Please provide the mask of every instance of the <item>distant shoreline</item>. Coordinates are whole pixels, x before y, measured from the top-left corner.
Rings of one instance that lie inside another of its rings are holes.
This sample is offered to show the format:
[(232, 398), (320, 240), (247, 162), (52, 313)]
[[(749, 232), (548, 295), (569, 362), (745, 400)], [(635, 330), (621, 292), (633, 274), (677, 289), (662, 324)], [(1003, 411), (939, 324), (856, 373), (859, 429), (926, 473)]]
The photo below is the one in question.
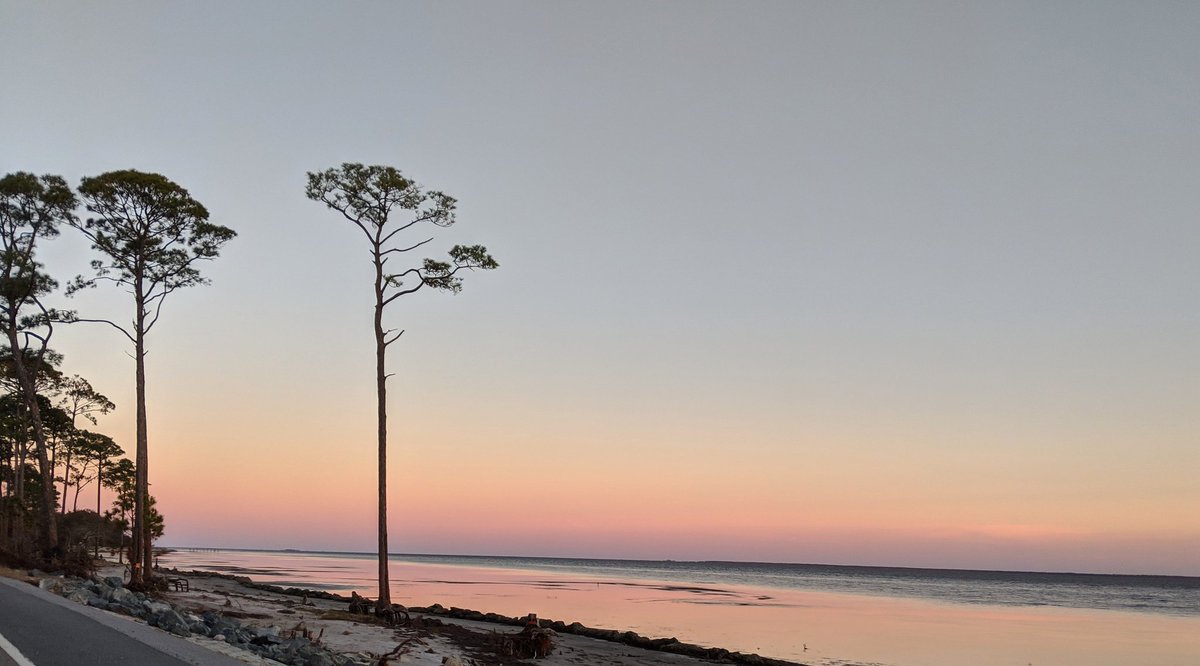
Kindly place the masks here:
[[(1200, 589), (1200, 575), (1128, 573), (1107, 573), (1076, 571), (1037, 571), (1013, 569), (985, 569), (810, 563), (768, 562), (729, 560), (654, 560), (623, 558), (594, 558), (514, 555), (492, 555), (425, 553), (394, 553), (389, 553), (389, 559), (422, 561), (426, 559), (489, 560), (527, 561), (553, 563), (557, 562), (574, 564), (589, 563), (613, 563), (635, 565), (671, 565), (688, 566), (711, 565), (742, 567), (795, 568), (879, 574), (877, 575), (933, 574), (945, 577), (959, 577), (965, 580), (1004, 580), (1006, 576), (1067, 577), (1114, 579), (1152, 579)], [(377, 553), (358, 551), (313, 550), (289, 548), (281, 549), (170, 545), (162, 548), (188, 552), (215, 552), (220, 551), (322, 555), (364, 558), (375, 558)]]

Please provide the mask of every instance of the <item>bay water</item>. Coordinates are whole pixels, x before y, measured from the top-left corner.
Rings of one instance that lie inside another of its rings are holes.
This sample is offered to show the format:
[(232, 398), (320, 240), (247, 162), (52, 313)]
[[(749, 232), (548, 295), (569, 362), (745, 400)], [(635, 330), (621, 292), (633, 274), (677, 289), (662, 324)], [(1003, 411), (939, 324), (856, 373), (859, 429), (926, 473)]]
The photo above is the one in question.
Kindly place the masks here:
[[(536, 612), (540, 617), (679, 640), (822, 666), (1126, 666), (1131, 665), (1200, 666), (1200, 578), (1184, 577), (1005, 572), (729, 562), (689, 562), (427, 555), (391, 556), (392, 600), (411, 606), (439, 604), (515, 616)], [(374, 554), (321, 552), (179, 549), (161, 557), (163, 566), (245, 575), (259, 582), (344, 593), (376, 594)]]

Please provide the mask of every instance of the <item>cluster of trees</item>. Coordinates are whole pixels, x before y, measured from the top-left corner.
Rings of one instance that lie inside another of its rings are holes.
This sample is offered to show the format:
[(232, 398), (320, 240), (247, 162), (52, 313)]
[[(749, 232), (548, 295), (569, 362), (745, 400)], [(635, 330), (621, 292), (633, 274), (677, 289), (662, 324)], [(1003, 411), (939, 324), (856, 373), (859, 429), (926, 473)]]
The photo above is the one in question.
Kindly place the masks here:
[[(51, 514), (62, 555), (77, 555), (103, 547), (122, 551), (126, 545), (135, 490), (134, 462), (124, 457), (124, 450), (108, 436), (85, 428), (97, 424), (97, 415), (107, 414), (115, 408), (112, 402), (95, 390), (87, 380), (77, 375), (66, 377), (58, 369), (61, 357), (51, 352), (46, 354), (35, 382), (42, 431), (47, 448), (52, 491), (57, 499)], [(38, 551), (37, 539), (49, 526), (42, 501), (46, 484), (36, 454), (31, 419), (14, 376), (9, 348), (0, 352), (0, 480), (0, 547), (21, 559), (46, 553)], [(163, 534), (164, 524), (151, 496), (151, 525), (155, 538)], [(114, 498), (107, 510), (102, 502), (101, 488), (112, 490)]]
[[(157, 323), (165, 297), (181, 288), (208, 283), (198, 270), (198, 263), (215, 258), (236, 232), (208, 221), (208, 211), (183, 188), (160, 174), (123, 170), (83, 179), (76, 192), (59, 176), (12, 173), (0, 180), (0, 383), (7, 392), (0, 404), (0, 473), (5, 509), (0, 530), (0, 547), (27, 548), (27, 535), (36, 532), (41, 555), (50, 559), (62, 554), (59, 522), (76, 530), (83, 519), (68, 520), (67, 505), (76, 508), (81, 491), (92, 483), (113, 488), (118, 494), (113, 509), (101, 517), (97, 492), (95, 541), (112, 526), (130, 525), (132, 581), (136, 586), (151, 569), (151, 542), (163, 527), (149, 494), (145, 364), (147, 335)], [(440, 191), (427, 190), (392, 167), (346, 163), (337, 168), (307, 174), (306, 195), (352, 223), (368, 240), (373, 268), (377, 403), (379, 611), (391, 610), (388, 568), (386, 351), (404, 332), (384, 327), (384, 309), (399, 298), (426, 288), (457, 294), (462, 288), (461, 271), (495, 269), (498, 264), (483, 245), (453, 245), (446, 260), (427, 259), (398, 271), (386, 264), (435, 240), (432, 236), (404, 237), (430, 227), (449, 227), (455, 223), (456, 199)], [(81, 378), (64, 379), (58, 369), (62, 359), (48, 347), (56, 324), (102, 322), (122, 333), (133, 348), (136, 391), (136, 457), (132, 464), (110, 438), (78, 428), (79, 418), (89, 422), (114, 406)], [(37, 260), (40, 243), (56, 236), (64, 225), (84, 235), (100, 258), (91, 262), (92, 277), (77, 276), (67, 287), (67, 295), (106, 282), (132, 294), (134, 315), (128, 325), (47, 307), (43, 300), (59, 286)], [(82, 204), (89, 214), (82, 219), (75, 213)]]
[[(185, 189), (160, 175), (125, 169), (83, 179), (76, 194), (60, 176), (16, 172), (0, 178), (0, 341), (5, 406), (0, 415), (5, 427), (2, 432), (4, 520), (0, 534), (0, 545), (19, 554), (33, 554), (48, 562), (61, 559), (87, 519), (66, 520), (68, 499), (74, 509), (80, 493), (88, 484), (107, 485), (117, 491), (117, 499), (106, 520), (98, 507), (90, 522), (93, 541), (129, 524), (133, 583), (138, 585), (151, 564), (151, 540), (162, 531), (162, 519), (153, 508), (147, 476), (145, 386), (146, 336), (157, 322), (165, 297), (179, 288), (205, 283), (195, 264), (215, 257), (221, 245), (236, 235), (231, 229), (207, 223), (208, 213)], [(80, 377), (64, 379), (59, 370), (62, 358), (49, 347), (56, 325), (100, 321), (120, 331), (132, 343), (136, 369), (137, 428), (136, 463), (118, 457), (124, 452), (108, 437), (77, 428), (80, 418), (93, 423), (95, 414), (110, 411), (114, 406)], [(134, 318), (127, 326), (108, 319), (82, 318), (74, 312), (49, 308), (44, 300), (60, 286), (38, 261), (42, 243), (57, 236), (63, 226), (73, 228), (91, 242), (99, 257), (91, 262), (92, 276), (75, 276), (67, 290), (67, 295), (105, 282), (121, 287), (134, 296)], [(90, 215), (81, 219), (76, 212), (82, 204)]]

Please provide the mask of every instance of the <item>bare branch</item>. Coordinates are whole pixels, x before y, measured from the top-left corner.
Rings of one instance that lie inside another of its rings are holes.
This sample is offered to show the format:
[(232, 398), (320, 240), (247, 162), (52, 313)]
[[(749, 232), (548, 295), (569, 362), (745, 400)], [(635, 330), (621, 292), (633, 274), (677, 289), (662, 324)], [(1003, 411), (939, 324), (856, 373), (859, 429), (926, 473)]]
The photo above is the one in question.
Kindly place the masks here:
[(369, 242), (376, 245), (376, 238), (372, 236), (360, 220), (352, 216), (343, 208), (338, 206), (335, 201), (331, 201), (327, 195), (321, 197), (321, 201), (325, 203), (331, 208), (338, 211), (341, 215), (361, 229), (366, 236)]
[(416, 286), (409, 289), (398, 291), (383, 300), (382, 304), (386, 306), (397, 298), (401, 296), (413, 293), (425, 286), (425, 282), (423, 280), (416, 285)]
[(385, 243), (398, 233), (415, 225), (421, 222), (430, 220), (436, 218), (436, 213), (416, 218), (411, 221), (396, 228), (381, 240), (381, 244)]
[(149, 299), (146, 302), (148, 305), (150, 301), (154, 300), (158, 301), (155, 307), (155, 313), (149, 323), (145, 327), (143, 333), (148, 333), (153, 327), (158, 320), (161, 313), (162, 306), (165, 301), (165, 296), (177, 289), (177, 287), (171, 287), (165, 289), (160, 293)]
[(434, 240), (434, 238), (432, 237), (405, 248), (396, 248), (390, 249), (381, 253), (383, 255), (389, 254), (395, 252), (399, 253), (413, 250), (426, 244)]
[(123, 327), (109, 320), (101, 319), (81, 319), (77, 318), (72, 320), (71, 323), (79, 322), (94, 323), (105, 323), (115, 328), (122, 333), (132, 342), (136, 344), (135, 338)]

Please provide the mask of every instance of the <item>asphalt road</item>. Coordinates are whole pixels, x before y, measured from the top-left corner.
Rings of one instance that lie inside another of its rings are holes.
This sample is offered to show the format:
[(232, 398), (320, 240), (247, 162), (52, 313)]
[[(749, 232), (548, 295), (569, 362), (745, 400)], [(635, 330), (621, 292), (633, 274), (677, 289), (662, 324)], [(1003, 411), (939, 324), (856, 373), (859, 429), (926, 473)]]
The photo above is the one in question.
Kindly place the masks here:
[[(0, 577), (0, 666), (110, 666), (126, 665), (149, 666), (246, 666), (243, 663), (154, 628), (75, 603), (22, 582)], [(13, 647), (20, 654), (11, 654)]]

